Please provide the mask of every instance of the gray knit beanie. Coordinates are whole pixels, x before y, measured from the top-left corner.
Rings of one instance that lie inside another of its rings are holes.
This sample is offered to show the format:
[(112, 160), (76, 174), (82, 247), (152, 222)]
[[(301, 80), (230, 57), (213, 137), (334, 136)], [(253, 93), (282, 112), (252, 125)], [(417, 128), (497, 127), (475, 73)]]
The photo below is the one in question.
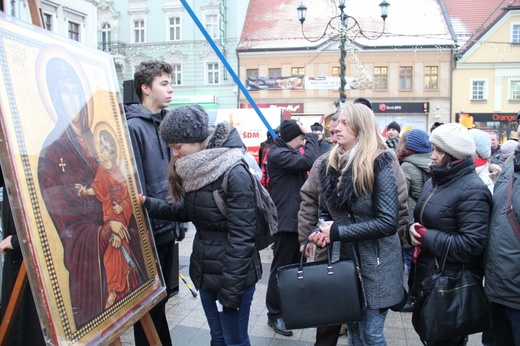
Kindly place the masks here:
[(485, 159), (489, 159), (491, 155), (491, 140), (489, 134), (481, 130), (477, 129), (470, 129), (469, 131), (473, 138), (475, 142), (476, 152), (479, 156), (481, 158)]
[(470, 134), (468, 129), (459, 123), (448, 123), (450, 124), (445, 124), (434, 129), (430, 136), (429, 141), (436, 146), (456, 159), (464, 159), (472, 156), (475, 151), (475, 142)]
[(204, 141), (208, 136), (208, 116), (205, 110), (199, 105), (189, 105), (187, 106), (180, 106), (169, 111), (161, 123), (159, 129), (162, 139), (167, 143), (198, 143)]

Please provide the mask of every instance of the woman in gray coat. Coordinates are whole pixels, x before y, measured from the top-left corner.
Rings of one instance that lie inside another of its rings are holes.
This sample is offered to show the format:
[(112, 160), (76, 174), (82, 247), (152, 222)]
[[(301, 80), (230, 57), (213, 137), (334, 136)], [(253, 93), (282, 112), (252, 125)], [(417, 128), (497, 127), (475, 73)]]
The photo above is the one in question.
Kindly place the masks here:
[(395, 175), (392, 169), (392, 154), (387, 152), (383, 137), (379, 134), (374, 114), (369, 108), (359, 104), (347, 104), (342, 111), (336, 129), (338, 146), (334, 147), (329, 156), (319, 168), (320, 202), (320, 215), (328, 215), (327, 226), (320, 227), (320, 232), (311, 234), (309, 239), (315, 244), (322, 247), (334, 241), (341, 241), (342, 253), (354, 258), (362, 273), (362, 282), (367, 306), (359, 323), (347, 323), (349, 345), (386, 345), (383, 329), (388, 309), (403, 299), (403, 266), (399, 238), (397, 234), (398, 218), (398, 190)]

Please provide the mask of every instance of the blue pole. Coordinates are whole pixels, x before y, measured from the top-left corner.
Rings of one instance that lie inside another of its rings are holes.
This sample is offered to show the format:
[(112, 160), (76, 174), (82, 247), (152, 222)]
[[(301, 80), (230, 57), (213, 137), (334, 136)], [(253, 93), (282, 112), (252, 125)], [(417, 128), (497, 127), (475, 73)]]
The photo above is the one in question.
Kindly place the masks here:
[(245, 96), (269, 131), (273, 138), (277, 137), (275, 132), (265, 118), (258, 107), (256, 103), (251, 96), (230, 65), (204, 27), (190, 7), (185, 0), (180, 0), (184, 7), (192, 18), (197, 26), (221, 61)]

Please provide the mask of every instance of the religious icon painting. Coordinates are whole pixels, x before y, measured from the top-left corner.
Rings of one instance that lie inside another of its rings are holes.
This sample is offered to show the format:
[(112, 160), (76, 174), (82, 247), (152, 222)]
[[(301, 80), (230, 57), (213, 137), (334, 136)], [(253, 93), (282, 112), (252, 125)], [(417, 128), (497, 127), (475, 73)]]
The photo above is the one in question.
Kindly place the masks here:
[(57, 36), (43, 29), (20, 22), (0, 14), (0, 160), (30, 283), (45, 337), (56, 345), (86, 345), (112, 342), (153, 307), (166, 293), (165, 283), (160, 271), (148, 217), (139, 203), (138, 191), (141, 191), (133, 154), (121, 105), (121, 99), (113, 61), (110, 55)]

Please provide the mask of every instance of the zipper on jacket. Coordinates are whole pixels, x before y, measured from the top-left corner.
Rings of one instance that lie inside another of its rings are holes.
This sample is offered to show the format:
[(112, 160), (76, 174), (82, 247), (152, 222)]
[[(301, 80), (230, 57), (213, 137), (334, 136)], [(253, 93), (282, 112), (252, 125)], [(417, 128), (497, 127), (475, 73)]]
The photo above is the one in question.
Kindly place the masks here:
[(379, 267), (380, 263), (379, 248), (379, 246), (378, 241), (377, 239), (373, 241), (374, 250), (376, 257), (377, 264)]
[(424, 202), (420, 212), (419, 221), (423, 226), (424, 224), (422, 218), (423, 217), (423, 213), (425, 209), (425, 207), (431, 198), (434, 194), (437, 188), (437, 184), (432, 191), (428, 196)]

